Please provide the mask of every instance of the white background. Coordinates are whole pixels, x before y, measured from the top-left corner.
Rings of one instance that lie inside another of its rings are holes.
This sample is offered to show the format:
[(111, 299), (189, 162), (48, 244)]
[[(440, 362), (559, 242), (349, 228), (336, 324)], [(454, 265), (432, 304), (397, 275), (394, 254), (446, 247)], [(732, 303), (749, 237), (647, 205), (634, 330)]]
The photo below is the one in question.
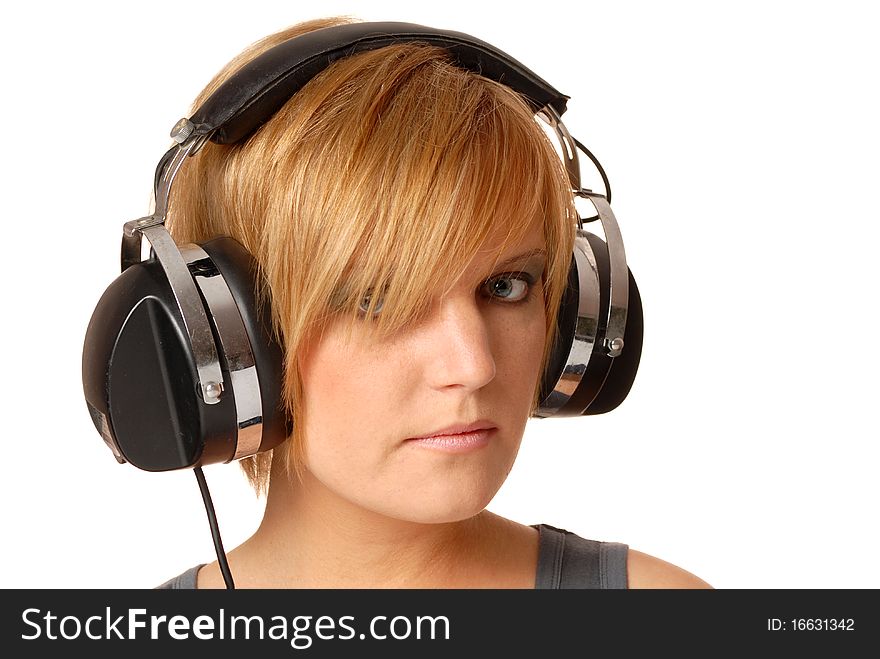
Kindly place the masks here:
[[(268, 33), (307, 18), (346, 13), (368, 20), (402, 20), (466, 32), (500, 47), (571, 97), (565, 123), (601, 160), (612, 180), (614, 206), (644, 303), (646, 326), (641, 369), (631, 395), (619, 409), (603, 417), (530, 421), (516, 466), (489, 509), (523, 523), (546, 522), (591, 538), (620, 541), (684, 567), (719, 588), (880, 588), (877, 464), (877, 195), (880, 152), (876, 20), (869, 3), (759, 2), (590, 2), (520, 5), (507, 2), (322, 2), (314, 12), (301, 3), (252, 1), (198, 4), (152, 0), (148, 3), (32, 2), (4, 12), (2, 23), (3, 108), (2, 382), (4, 467), (0, 481), (0, 587), (151, 587), (195, 564), (215, 558), (204, 510), (193, 473), (150, 474), (116, 464), (92, 426), (82, 396), (80, 365), (83, 335), (94, 305), (117, 273), (121, 224), (146, 213), (154, 167), (169, 142), (168, 131), (208, 79), (239, 50)], [(227, 550), (255, 531), (263, 509), (234, 464), (206, 468)]]

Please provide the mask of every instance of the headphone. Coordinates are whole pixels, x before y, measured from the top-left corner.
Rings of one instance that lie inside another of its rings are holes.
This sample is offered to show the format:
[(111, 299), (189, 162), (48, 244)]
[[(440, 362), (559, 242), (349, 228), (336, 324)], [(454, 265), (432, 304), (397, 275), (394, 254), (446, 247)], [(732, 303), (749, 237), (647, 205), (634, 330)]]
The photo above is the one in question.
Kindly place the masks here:
[[(573, 195), (590, 200), (597, 214), (585, 220), (578, 217), (574, 250), (557, 321), (559, 332), (542, 376), (538, 417), (593, 415), (616, 409), (631, 389), (639, 363), (643, 332), (642, 307), (636, 283), (627, 265), (621, 235), (611, 208), (607, 177), (595, 157), (568, 132), (561, 119), (569, 99), (517, 61), (492, 46), (468, 35), (406, 23), (366, 22), (323, 28), (291, 39), (258, 56), (233, 75), (188, 118), (181, 119), (170, 132), (175, 144), (158, 163), (154, 183), (155, 209), (152, 214), (123, 225), (121, 272), (100, 298), (85, 334), (82, 371), (85, 399), (93, 422), (117, 460), (151, 472), (181, 469), (228, 462), (274, 448), (289, 436), (293, 422), (281, 406), (283, 349), (273, 337), (269, 304), (257, 304), (256, 289), (262, 275), (253, 257), (233, 238), (219, 237), (197, 244), (177, 245), (164, 227), (171, 186), (180, 166), (209, 140), (222, 145), (244, 141), (276, 112), (300, 88), (334, 61), (360, 52), (403, 42), (423, 43), (446, 48), (458, 66), (504, 84), (520, 94), (557, 135)], [(589, 156), (603, 177), (606, 195), (581, 188), (577, 150)], [(584, 228), (584, 223), (599, 220), (605, 240)], [(151, 247), (149, 258), (142, 259), (143, 240)]]

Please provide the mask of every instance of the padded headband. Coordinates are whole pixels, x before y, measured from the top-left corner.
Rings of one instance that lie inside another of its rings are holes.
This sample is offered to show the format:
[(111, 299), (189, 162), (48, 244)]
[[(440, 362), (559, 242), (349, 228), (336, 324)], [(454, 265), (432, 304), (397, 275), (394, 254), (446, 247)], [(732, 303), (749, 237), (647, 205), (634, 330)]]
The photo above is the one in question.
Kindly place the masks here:
[(196, 136), (210, 136), (211, 141), (221, 144), (231, 144), (245, 139), (267, 120), (306, 83), (336, 60), (357, 53), (403, 42), (419, 42), (444, 48), (454, 56), (456, 65), (510, 87), (525, 97), (536, 111), (550, 105), (559, 116), (565, 112), (568, 96), (563, 95), (522, 64), (489, 44), (460, 32), (442, 31), (415, 24), (399, 22), (372, 22), (347, 24), (320, 29), (291, 39), (273, 48), (251, 61), (233, 75), (198, 108), (190, 119)]

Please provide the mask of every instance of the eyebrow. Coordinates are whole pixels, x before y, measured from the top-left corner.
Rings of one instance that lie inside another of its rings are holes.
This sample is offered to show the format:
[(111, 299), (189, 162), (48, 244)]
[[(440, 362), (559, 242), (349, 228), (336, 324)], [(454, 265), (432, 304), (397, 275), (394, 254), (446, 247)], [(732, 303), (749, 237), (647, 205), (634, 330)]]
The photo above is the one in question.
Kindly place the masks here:
[(493, 267), (496, 269), (501, 269), (509, 266), (517, 262), (536, 256), (542, 256), (546, 257), (546, 250), (542, 248), (534, 248), (522, 253), (506, 259), (498, 263)]

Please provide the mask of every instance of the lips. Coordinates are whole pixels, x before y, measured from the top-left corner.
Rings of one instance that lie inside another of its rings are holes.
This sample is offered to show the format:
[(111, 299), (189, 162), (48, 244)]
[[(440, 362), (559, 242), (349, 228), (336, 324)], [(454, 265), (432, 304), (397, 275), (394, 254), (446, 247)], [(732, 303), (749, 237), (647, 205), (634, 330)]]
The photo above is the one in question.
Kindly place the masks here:
[(479, 420), (471, 423), (455, 424), (418, 436), (407, 438), (410, 439), (425, 439), (435, 437), (457, 435), (474, 432), (481, 430), (490, 430), (496, 428), (495, 424), (488, 420)]

